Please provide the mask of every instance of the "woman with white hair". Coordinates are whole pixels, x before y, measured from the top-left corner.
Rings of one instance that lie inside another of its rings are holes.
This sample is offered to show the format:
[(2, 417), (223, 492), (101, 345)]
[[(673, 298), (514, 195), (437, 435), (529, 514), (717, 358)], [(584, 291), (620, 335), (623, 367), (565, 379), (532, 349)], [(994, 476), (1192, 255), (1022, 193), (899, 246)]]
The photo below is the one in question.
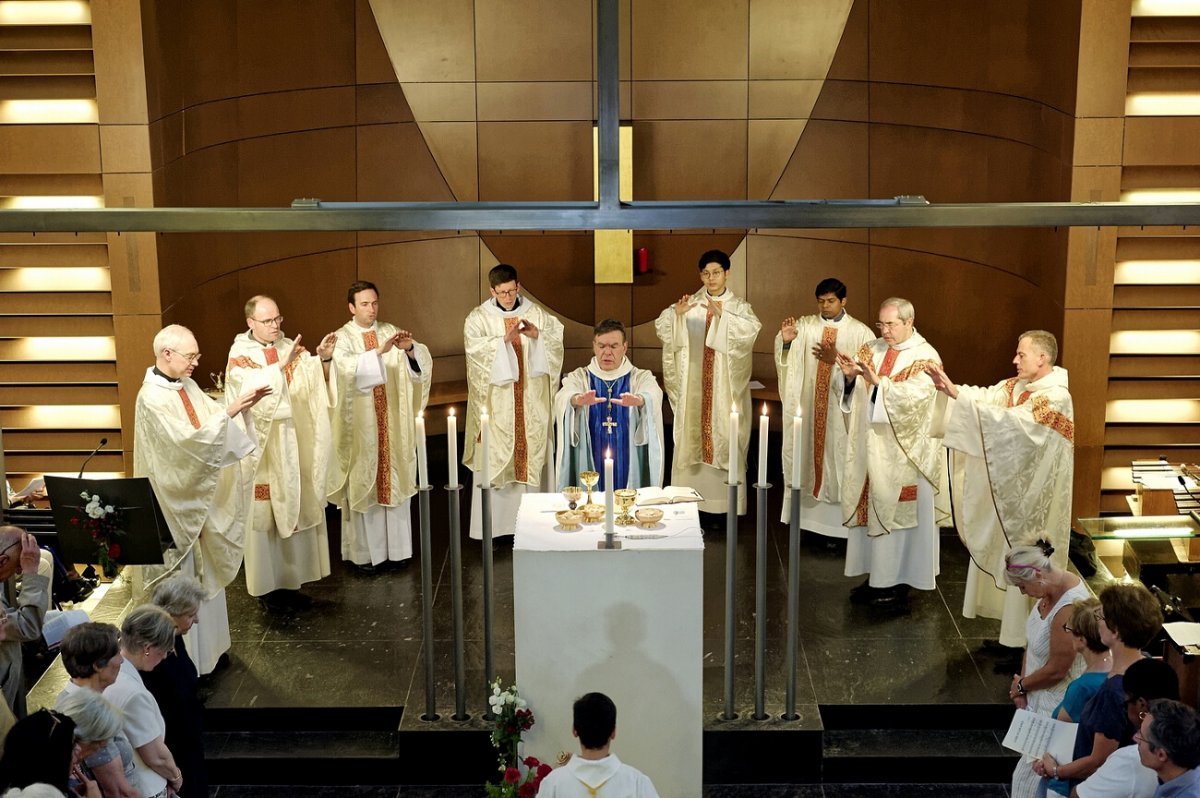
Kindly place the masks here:
[(89, 789), (89, 783), (96, 784), (93, 775), (86, 763), (87, 759), (107, 747), (115, 736), (121, 732), (122, 720), (119, 711), (98, 693), (88, 690), (79, 690), (68, 695), (58, 703), (58, 711), (75, 721), (75, 747), (73, 753), (69, 789), (77, 795)]
[(184, 635), (196, 624), (200, 605), (206, 593), (198, 579), (182, 574), (176, 574), (156, 584), (151, 595), (152, 603), (162, 608), (171, 616), (176, 628), (173, 656), (168, 657), (151, 671), (142, 673), (143, 683), (157, 701), (166, 725), (165, 743), (175, 756), (191, 795), (207, 795), (208, 787), (203, 740), (203, 707), (198, 696), (198, 671), (184, 644)]
[(156, 701), (144, 685), (139, 672), (151, 671), (168, 656), (174, 647), (176, 626), (170, 615), (160, 607), (145, 603), (131, 610), (122, 624), (120, 645), (124, 659), (115, 682), (104, 691), (104, 695), (120, 710), (124, 718), (123, 731), (135, 750), (136, 780), (135, 785), (145, 798), (166, 797), (168, 785), (172, 792), (178, 792), (183, 782), (182, 774), (165, 742), (165, 723)]
[[(1038, 599), (1026, 622), (1027, 645), (1021, 673), (1014, 675), (1008, 694), (1016, 706), (1049, 717), (1063, 699), (1070, 681), (1082, 668), (1082, 662), (1076, 651), (1069, 623), (1074, 611), (1073, 602), (1088, 598), (1088, 590), (1079, 577), (1054, 565), (1050, 558), (1055, 548), (1042, 538), (1034, 546), (1016, 546), (1006, 556), (1006, 580), (1023, 594)], [(1023, 757), (1014, 770), (1010, 795), (1014, 798), (1032, 798), (1038, 794), (1043, 780), (1032, 769), (1033, 757)]]

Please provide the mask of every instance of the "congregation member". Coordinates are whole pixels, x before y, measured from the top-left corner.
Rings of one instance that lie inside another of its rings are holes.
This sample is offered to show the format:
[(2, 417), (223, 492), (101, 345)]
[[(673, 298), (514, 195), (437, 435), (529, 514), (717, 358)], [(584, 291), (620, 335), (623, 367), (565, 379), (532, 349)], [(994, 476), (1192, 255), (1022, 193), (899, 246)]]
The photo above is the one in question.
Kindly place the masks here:
[(56, 710), (75, 723), (70, 776), (68, 780), (68, 795), (86, 795), (89, 789), (103, 790), (88, 764), (88, 759), (108, 747), (121, 730), (122, 719), (118, 710), (99, 694), (89, 690), (82, 690), (67, 696), (58, 703)]
[(333, 357), (335, 335), (329, 333), (317, 348), (317, 356), (308, 353), (297, 339), (286, 338), (283, 329), (283, 317), (274, 299), (257, 294), (246, 302), (245, 313), (248, 330), (236, 336), (228, 354), (225, 381), (226, 401), (231, 401), (251, 387), (268, 386), (271, 392), (252, 408), (253, 434), (258, 448), (249, 462), (254, 471), (253, 498), (244, 549), (244, 571), (248, 594), (265, 599), (269, 606), (305, 604), (304, 597), (296, 592), (303, 584), (319, 580), (331, 573), (325, 505), (330, 429), (325, 371), (321, 363)]
[[(123, 658), (119, 649), (119, 631), (115, 626), (105, 623), (87, 622), (69, 629), (60, 644), (60, 653), (63, 666), (70, 678), (57, 697), (55, 708), (62, 712), (64, 701), (81, 691), (89, 691), (98, 695), (116, 681)], [(107, 745), (84, 759), (84, 763), (106, 798), (141, 798), (141, 793), (132, 786), (136, 773), (132, 746), (119, 728)]]
[[(746, 513), (746, 458), (752, 421), (749, 383), (753, 364), (753, 346), (762, 326), (748, 301), (733, 294), (727, 283), (731, 263), (728, 254), (712, 249), (699, 257), (698, 265), (701, 288), (664, 309), (655, 322), (656, 333), (662, 343), (663, 383), (673, 411), (673, 451), (670, 484), (694, 488), (703, 498), (697, 509), (706, 514), (725, 514), (728, 509), (728, 488), (731, 451), (737, 458), (737, 514)], [(736, 410), (740, 417), (736, 441), (729, 440), (731, 410)], [(703, 522), (713, 528), (720, 528), (723, 519), (709, 515)]]
[(327, 477), (327, 495), (340, 509), (342, 558), (368, 572), (387, 562), (408, 563), (412, 557), (411, 497), (417, 492), (416, 419), (428, 402), (433, 365), (428, 347), (415, 341), (412, 332), (379, 320), (379, 291), (373, 283), (358, 280), (348, 288), (347, 299), (351, 319), (336, 332), (328, 383), (331, 398), (333, 451)]
[(1142, 763), (1156, 773), (1161, 784), (1155, 793), (1155, 798), (1200, 798), (1200, 719), (1195, 710), (1176, 700), (1159, 699), (1150, 703), (1135, 738)]
[(132, 475), (149, 479), (175, 543), (166, 553), (166, 566), (143, 566), (147, 584), (164, 577), (174, 568), (201, 581), (207, 595), (199, 610), (200, 621), (186, 642), (201, 674), (211, 673), (230, 644), (225, 589), (239, 571), (250, 507), (253, 472), (247, 457), (256, 451), (250, 409), (271, 391), (267, 386), (258, 386), (234, 398), (223, 408), (206, 395), (191, 377), (201, 357), (195, 336), (185, 327), (170, 324), (154, 336), (155, 365), (148, 369), (136, 400)]
[(172, 653), (151, 670), (141, 672), (142, 681), (157, 703), (165, 725), (164, 742), (174, 756), (190, 795), (208, 795), (207, 770), (205, 764), (203, 707), (198, 694), (198, 673), (183, 644), (184, 637), (196, 622), (198, 610), (203, 597), (203, 588), (196, 580), (177, 574), (155, 585), (150, 598), (153, 604), (163, 609), (170, 615), (176, 630)]
[[(3, 752), (0, 756), (0, 792), (22, 790), (21, 795), (38, 793), (38, 789), (48, 786), (57, 792), (42, 792), (41, 795), (67, 796), (70, 776), (76, 765), (74, 753), (76, 748), (75, 721), (59, 712), (43, 709), (21, 719), (12, 727), (4, 740)], [(86, 794), (87, 798), (99, 798), (99, 790), (94, 785)]]
[(562, 368), (564, 327), (557, 318), (523, 294), (516, 268), (501, 263), (489, 271), (490, 298), (467, 314), (463, 330), (467, 370), (468, 398), (464, 428), (463, 463), (474, 472), (469, 537), (482, 540), (482, 513), (479, 475), (482, 467), (480, 439), (481, 417), (485, 410), (489, 418), (489, 454), (488, 473), (491, 489), (492, 537), (513, 535), (522, 495), (549, 489), (553, 483), (549, 473), (552, 460), (553, 431), (552, 402)]
[[(841, 511), (841, 495), (847, 435), (847, 420), (840, 410), (841, 392), (835, 376), (838, 352), (852, 357), (877, 337), (872, 330), (846, 312), (847, 288), (840, 280), (831, 277), (818, 282), (815, 291), (818, 314), (785, 318), (775, 339), (775, 360), (783, 412), (782, 459), (786, 488), (783, 494), (782, 522), (790, 521), (791, 488), (800, 487), (802, 528), (824, 535), (844, 539), (848, 534)], [(801, 417), (802, 452), (793, 452), (794, 443), (787, 420), (795, 416)], [(800, 485), (791, 485), (796, 456), (801, 458)]]
[(1138, 583), (1117, 583), (1107, 586), (1099, 595), (1101, 606), (1098, 616), (1102, 639), (1110, 648), (1112, 660), (1109, 676), (1081, 714), (1071, 762), (1059, 762), (1047, 754), (1041, 761), (1037, 773), (1068, 781), (1073, 787), (1096, 771), (1118, 747), (1130, 745), (1136, 726), (1130, 723), (1128, 697), (1125, 685), (1125, 673), (1146, 656), (1142, 651), (1157, 635), (1162, 625), (1162, 613), (1159, 603), (1145, 587)]
[(957, 386), (940, 366), (930, 366), (929, 373), (938, 389), (950, 398), (943, 443), (951, 452), (951, 480), (956, 529), (971, 555), (963, 607), (964, 618), (981, 616), (1001, 619), (999, 645), (1014, 650), (1024, 647), (1023, 620), (1028, 612), (1028, 601), (1003, 578), (1003, 562), (1010, 545), (1026, 545), (1035, 534), (1045, 534), (1056, 550), (1056, 565), (1065, 568), (1071, 522), (1074, 452), (1074, 416), (1067, 371), (1055, 364), (1059, 349), (1054, 335), (1043, 330), (1030, 330), (1019, 335), (1013, 363), (1017, 374), (990, 387)]
[[(606, 491), (615, 488), (661, 487), (663, 475), (662, 391), (651, 371), (634, 367), (627, 357), (628, 345), (626, 330), (621, 322), (609, 319), (596, 324), (593, 333), (593, 358), (589, 364), (566, 375), (555, 398), (555, 417), (557, 425), (558, 489), (580, 484), (579, 472), (596, 470), (600, 475), (599, 490)], [(613, 458), (614, 486), (606, 486), (603, 464), (607, 452)]]
[[(27, 714), (22, 643), (40, 638), (49, 597), (49, 578), (39, 573), (40, 550), (34, 537), (17, 526), (0, 526), (0, 631), (0, 687), (3, 691), (5, 702), (16, 718), (22, 718)], [(19, 589), (14, 585), (14, 579), (19, 573), (21, 582)]]
[[(1040, 540), (1033, 545), (1013, 547), (1005, 558), (1005, 578), (1023, 594), (1037, 600), (1026, 621), (1027, 647), (1021, 672), (1013, 676), (1008, 695), (1016, 706), (1049, 718), (1064, 700), (1070, 680), (1082, 670), (1082, 660), (1077, 655), (1069, 623), (1074, 613), (1073, 603), (1089, 598), (1087, 587), (1077, 575), (1055, 565), (1052, 560), (1053, 548), (1048, 541)], [(1034, 769), (1038, 759), (1024, 755), (1018, 762), (1013, 773), (1010, 796), (1014, 798), (1035, 798), (1042, 789), (1042, 774)], [(1101, 644), (1109, 645), (1101, 630)]]
[(165, 741), (166, 727), (158, 703), (146, 687), (140, 674), (154, 669), (173, 651), (176, 631), (175, 623), (166, 611), (152, 604), (144, 604), (131, 609), (122, 623), (120, 645), (123, 658), (116, 679), (102, 694), (120, 711), (123, 720), (122, 731), (134, 750), (135, 770), (133, 784), (145, 798), (167, 794), (168, 787), (172, 793), (179, 793), (184, 783), (182, 773)]
[(848, 527), (845, 576), (868, 575), (866, 580), (851, 591), (851, 600), (881, 606), (905, 604), (910, 588), (933, 591), (940, 568), (939, 526), (949, 520), (949, 501), (945, 481), (944, 452), (933, 428), (944, 409), (926, 367), (942, 363), (938, 353), (915, 328), (915, 309), (907, 299), (892, 297), (880, 304), (876, 326), (881, 336), (851, 356), (838, 353), (842, 411), (850, 415), (842, 498), (842, 522)]
[(585, 695), (575, 701), (573, 707), (573, 735), (579, 739), (580, 753), (571, 757), (567, 763), (548, 774), (541, 782), (538, 794), (544, 798), (585, 798), (603, 795), (621, 796), (625, 798), (657, 798), (657, 793), (650, 779), (640, 771), (621, 762), (611, 750), (612, 743), (616, 736), (616, 707), (610, 698), (602, 693), (594, 692)]
[[(1070, 784), (1050, 782), (1054, 791), (1062, 796), (1068, 794), (1082, 798), (1152, 798), (1159, 786), (1156, 772), (1141, 761), (1138, 736), (1135, 732), (1129, 744), (1120, 747), (1108, 756), (1095, 772), (1069, 792)], [(1137, 732), (1150, 706), (1159, 699), (1176, 700), (1179, 696), (1179, 681), (1172, 668), (1163, 661), (1145, 657), (1131, 664), (1123, 676), (1126, 716), (1130, 728)], [(1051, 759), (1043, 759), (1042, 768), (1052, 771), (1056, 763)]]

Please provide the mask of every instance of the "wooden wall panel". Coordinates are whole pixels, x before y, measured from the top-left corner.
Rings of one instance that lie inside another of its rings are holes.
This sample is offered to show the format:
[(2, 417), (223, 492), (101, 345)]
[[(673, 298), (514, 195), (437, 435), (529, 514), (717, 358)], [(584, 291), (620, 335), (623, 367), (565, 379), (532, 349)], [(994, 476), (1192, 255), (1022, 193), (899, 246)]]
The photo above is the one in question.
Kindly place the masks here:
[(21, 174), (97, 173), (101, 172), (98, 125), (0, 125), (0, 161), (5, 172)]
[[(593, 77), (592, 64), (594, 17), (590, 0), (509, 0), (503, 3), (476, 3), (474, 9), (475, 23), (476, 81), (587, 81)], [(513, 46), (517, 42), (524, 42), (529, 46)]]
[(749, 27), (748, 0), (657, 0), (651, 3), (639, 3), (632, 20), (633, 80), (745, 80), (748, 76), (748, 49)]
[(592, 198), (592, 124), (581, 122), (491, 122), (478, 124), (479, 170), (479, 197), (481, 201), (587, 200)]
[(635, 121), (633, 125), (634, 145), (633, 157), (634, 197), (640, 200), (665, 200), (744, 199), (746, 195), (746, 174), (747, 138), (745, 122), (720, 120), (689, 120), (685, 121)]

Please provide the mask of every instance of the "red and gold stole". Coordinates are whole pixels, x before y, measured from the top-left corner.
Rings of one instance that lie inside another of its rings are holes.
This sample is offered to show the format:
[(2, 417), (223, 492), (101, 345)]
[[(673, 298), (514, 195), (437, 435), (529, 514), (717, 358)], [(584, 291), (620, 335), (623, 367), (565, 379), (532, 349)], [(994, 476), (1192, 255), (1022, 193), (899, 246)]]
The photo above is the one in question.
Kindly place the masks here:
[[(813, 494), (814, 499), (818, 497), (823, 483), (823, 467), (825, 452), (827, 422), (828, 418), (829, 388), (833, 364), (818, 360), (813, 399), (813, 426), (814, 472), (815, 476)], [(822, 346), (835, 345), (838, 331), (836, 327), (825, 326), (822, 330)], [(793, 452), (793, 458), (801, 456), (800, 452)]]
[[(373, 388), (373, 401), (376, 419), (377, 439), (377, 467), (376, 480), (377, 502), (381, 505), (389, 505), (391, 500), (390, 461), (390, 443), (388, 409), (385, 385), (378, 385)], [(373, 330), (362, 333), (365, 352), (379, 348), (376, 332)]]
[[(525, 371), (522, 345), (519, 338), (512, 345), (517, 358), (518, 376), (513, 386), (514, 424), (514, 446), (513, 459), (516, 482), (526, 482), (528, 478), (528, 452), (524, 403), (524, 387)], [(504, 318), (504, 328), (506, 334), (520, 323), (520, 318)]]
[[(715, 350), (705, 345), (702, 360), (701, 385), (701, 417), (700, 430), (702, 462), (712, 466), (714, 455), (712, 428), (713, 396), (713, 375), (715, 356)], [(714, 313), (711, 300), (707, 310), (705, 324), (705, 340), (710, 328)], [(729, 441), (730, 448), (738, 444), (734, 441)]]

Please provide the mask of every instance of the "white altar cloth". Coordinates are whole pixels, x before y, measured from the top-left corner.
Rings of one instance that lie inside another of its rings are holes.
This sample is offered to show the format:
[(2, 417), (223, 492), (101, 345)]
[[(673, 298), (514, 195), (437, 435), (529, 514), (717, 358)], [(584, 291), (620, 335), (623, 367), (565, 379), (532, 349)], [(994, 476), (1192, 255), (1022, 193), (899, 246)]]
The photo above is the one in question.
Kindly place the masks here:
[[(660, 528), (616, 527), (622, 550), (597, 550), (596, 543), (603, 538), (603, 525), (586, 525), (578, 532), (561, 532), (551, 510), (567, 507), (561, 494), (526, 494), (518, 514), (514, 547), (514, 600), (516, 682), (535, 715), (536, 724), (525, 736), (523, 754), (552, 762), (560, 749), (578, 753), (578, 742), (572, 735), (572, 704), (581, 694), (596, 691), (609, 695), (617, 705), (617, 735), (612, 748), (622, 760), (649, 775), (660, 795), (692, 798), (702, 792), (703, 543), (695, 504), (666, 505)], [(663, 535), (652, 539), (623, 536)], [(595, 502), (603, 504), (603, 494), (596, 494)]]

